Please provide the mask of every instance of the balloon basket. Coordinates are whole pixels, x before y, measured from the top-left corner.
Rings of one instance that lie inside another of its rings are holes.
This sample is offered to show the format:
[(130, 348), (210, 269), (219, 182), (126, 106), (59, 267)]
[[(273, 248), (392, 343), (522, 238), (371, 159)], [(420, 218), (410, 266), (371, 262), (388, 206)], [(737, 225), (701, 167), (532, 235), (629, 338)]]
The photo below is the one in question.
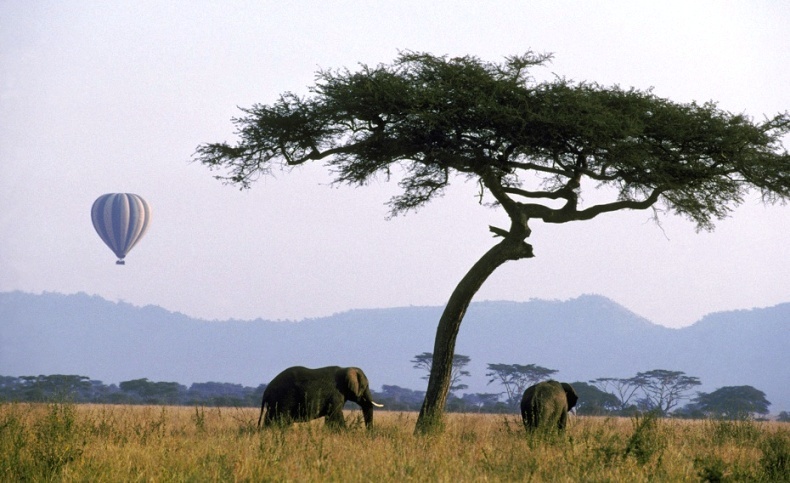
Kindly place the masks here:
[(123, 260), (118, 260), (117, 262), (116, 260), (116, 265), (125, 265), (125, 261)]

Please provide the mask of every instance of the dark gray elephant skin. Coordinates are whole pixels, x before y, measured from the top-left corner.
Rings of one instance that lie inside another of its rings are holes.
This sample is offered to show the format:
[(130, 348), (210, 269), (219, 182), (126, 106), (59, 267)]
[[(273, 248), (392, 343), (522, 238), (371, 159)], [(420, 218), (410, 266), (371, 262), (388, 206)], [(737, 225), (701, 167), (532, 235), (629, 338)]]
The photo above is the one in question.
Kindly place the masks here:
[(297, 366), (286, 369), (272, 379), (264, 391), (258, 425), (270, 426), (274, 424), (289, 425), (294, 422), (302, 422), (324, 417), (327, 426), (346, 427), (342, 409), (347, 401), (351, 401), (361, 406), (366, 427), (371, 429), (373, 421), (373, 407), (383, 407), (373, 401), (367, 377), (361, 369), (354, 367), (345, 367), (332, 366), (315, 369)]
[(528, 432), (539, 428), (563, 430), (567, 423), (568, 413), (575, 405), (578, 399), (576, 393), (570, 384), (550, 380), (541, 382), (526, 389), (521, 400), (521, 412), (523, 423)]

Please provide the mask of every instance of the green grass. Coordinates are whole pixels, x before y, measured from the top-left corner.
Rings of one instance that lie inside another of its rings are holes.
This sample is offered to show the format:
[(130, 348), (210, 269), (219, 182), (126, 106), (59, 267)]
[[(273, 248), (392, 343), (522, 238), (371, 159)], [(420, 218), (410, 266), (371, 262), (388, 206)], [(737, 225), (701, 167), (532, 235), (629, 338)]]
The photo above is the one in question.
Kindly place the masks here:
[(365, 431), (360, 412), (346, 413), (350, 428), (345, 431), (328, 431), (321, 421), (257, 432), (257, 409), (49, 404), (0, 404), (0, 481), (465, 481), (789, 481), (790, 427), (787, 423), (667, 420), (649, 417), (626, 418), (573, 417), (565, 434), (527, 434), (517, 416), (449, 414), (442, 435), (414, 436), (416, 413), (376, 412), (374, 431)]

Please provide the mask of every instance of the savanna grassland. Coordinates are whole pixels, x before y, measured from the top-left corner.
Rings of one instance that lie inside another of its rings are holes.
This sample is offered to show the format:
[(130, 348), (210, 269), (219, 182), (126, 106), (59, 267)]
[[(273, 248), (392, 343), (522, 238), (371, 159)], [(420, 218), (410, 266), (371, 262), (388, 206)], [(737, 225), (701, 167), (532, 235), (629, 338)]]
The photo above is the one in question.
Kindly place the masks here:
[(9, 403), (0, 405), (0, 481), (454, 481), (790, 481), (790, 425), (776, 422), (667, 420), (649, 417), (629, 418), (572, 417), (565, 435), (527, 435), (516, 415), (448, 414), (445, 432), (431, 436), (414, 436), (416, 414), (378, 411), (375, 416), (375, 430), (365, 431), (360, 412), (347, 412), (348, 430), (340, 431), (327, 430), (321, 421), (258, 432), (255, 428), (257, 409)]

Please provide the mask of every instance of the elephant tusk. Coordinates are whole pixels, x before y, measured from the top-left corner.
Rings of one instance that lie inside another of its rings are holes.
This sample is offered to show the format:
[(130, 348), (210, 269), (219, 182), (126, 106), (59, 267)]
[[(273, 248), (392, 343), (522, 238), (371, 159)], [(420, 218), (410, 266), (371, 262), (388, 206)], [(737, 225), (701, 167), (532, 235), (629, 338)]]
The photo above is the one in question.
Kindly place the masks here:
[(371, 404), (374, 406), (380, 408), (385, 406), (383, 404), (379, 404), (371, 400)]

